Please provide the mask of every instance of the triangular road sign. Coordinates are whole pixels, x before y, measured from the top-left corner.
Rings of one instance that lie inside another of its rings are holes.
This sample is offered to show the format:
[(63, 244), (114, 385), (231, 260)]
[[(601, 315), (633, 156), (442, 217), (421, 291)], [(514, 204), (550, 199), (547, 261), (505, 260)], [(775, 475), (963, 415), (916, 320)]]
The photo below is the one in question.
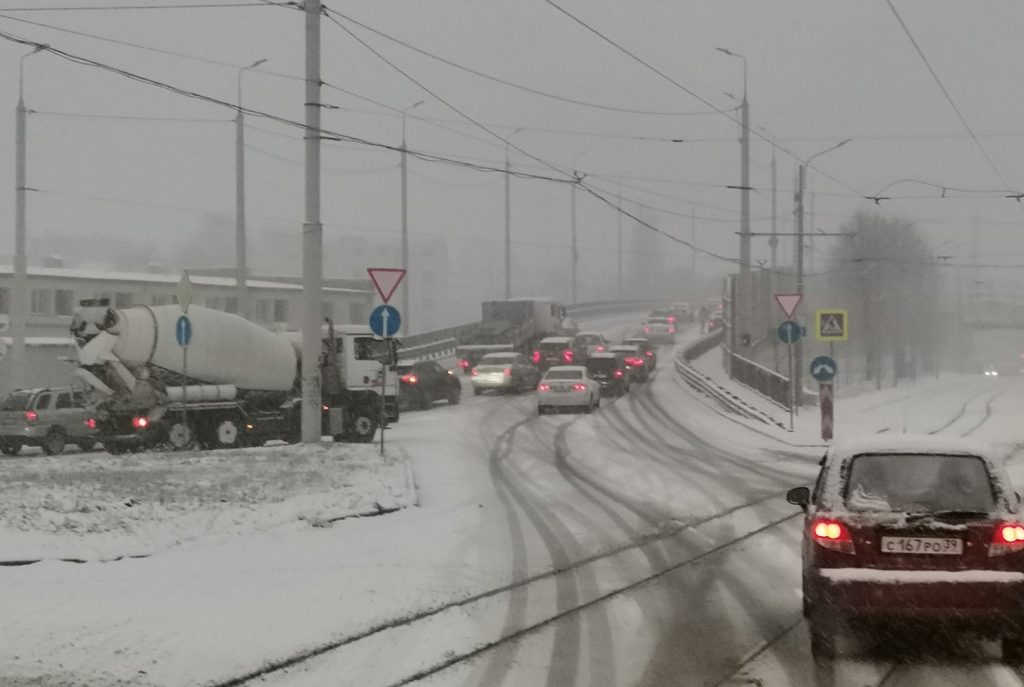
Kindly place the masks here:
[(821, 331), (821, 336), (843, 336), (843, 328), (837, 317), (834, 315), (830, 315), (822, 318)]
[(802, 299), (802, 294), (798, 293), (778, 293), (774, 295), (776, 301), (788, 320), (792, 319), (795, 312)]
[(385, 304), (389, 302), (397, 287), (404, 277), (406, 273), (406, 269), (396, 268), (368, 268), (367, 271), (378, 293)]

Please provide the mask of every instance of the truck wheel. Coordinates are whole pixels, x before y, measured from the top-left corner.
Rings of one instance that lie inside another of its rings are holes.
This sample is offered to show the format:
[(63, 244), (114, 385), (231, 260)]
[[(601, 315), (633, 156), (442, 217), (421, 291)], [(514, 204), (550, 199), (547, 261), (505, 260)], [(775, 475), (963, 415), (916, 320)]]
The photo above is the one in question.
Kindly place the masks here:
[(180, 421), (176, 421), (170, 426), (167, 437), (170, 447), (174, 450), (184, 450), (190, 448), (195, 440), (195, 433), (193, 428), (190, 424)]
[(96, 447), (96, 442), (93, 440), (82, 440), (77, 442), (77, 445), (81, 451), (86, 452), (92, 451)]
[(43, 441), (42, 446), (43, 450), (46, 455), (58, 455), (63, 452), (66, 444), (66, 439), (64, 430), (59, 427), (52, 427), (47, 433)]
[(377, 430), (377, 423), (372, 415), (364, 411), (356, 410), (354, 416), (348, 436), (356, 443), (370, 443), (373, 439)]
[(216, 425), (217, 445), (221, 448), (233, 448), (239, 445), (239, 437), (240, 433), (237, 425), (235, 421), (231, 419), (223, 419)]
[(0, 439), (0, 450), (4, 455), (13, 456), (19, 453), (23, 446), (22, 442), (15, 439)]

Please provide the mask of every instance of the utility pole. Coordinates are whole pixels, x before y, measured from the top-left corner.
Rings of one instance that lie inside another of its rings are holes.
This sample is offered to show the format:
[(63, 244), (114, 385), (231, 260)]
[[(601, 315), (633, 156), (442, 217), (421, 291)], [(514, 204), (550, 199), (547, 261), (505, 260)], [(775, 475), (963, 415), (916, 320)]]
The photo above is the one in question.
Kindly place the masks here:
[(320, 60), (320, 30), (321, 0), (305, 0), (305, 131), (304, 136), (305, 158), (305, 219), (303, 225), (303, 306), (301, 375), (302, 391), (301, 437), (304, 444), (319, 444), (321, 436), (321, 383), (319, 362), (321, 350), (322, 282), (322, 227), (320, 215), (320, 142), (321, 136), (320, 97), (321, 83)]
[[(806, 162), (800, 165), (798, 169), (797, 190), (795, 198), (797, 227), (796, 250), (797, 293), (803, 295), (804, 291), (803, 255), (804, 223), (804, 193), (806, 169), (814, 159), (824, 154), (835, 150), (849, 142), (852, 139), (844, 139), (838, 143), (809, 157)], [(803, 348), (803, 336), (795, 342), (795, 358), (791, 383), (795, 391), (796, 407), (802, 406)]]
[(409, 298), (409, 284), (410, 280), (409, 269), (408, 213), (408, 197), (406, 127), (406, 113), (424, 103), (422, 99), (402, 111), (402, 134), (400, 163), (401, 175), (401, 267), (406, 273), (400, 285), (401, 293), (401, 306), (402, 328), (407, 335), (411, 332), (411, 316)]
[[(571, 304), (577, 304), (577, 273), (578, 261), (577, 238), (576, 215), (576, 180), (571, 185)], [(576, 176), (575, 169), (572, 175)]]
[(617, 283), (618, 287), (617, 292), (619, 300), (623, 300), (623, 248), (622, 225), (622, 204), (621, 181), (620, 182), (618, 192), (617, 205), (618, 209), (617, 216), (617, 273), (618, 279)]
[(265, 58), (238, 70), (237, 79), (236, 144), (236, 266), (236, 313), (248, 319), (250, 315), (248, 300), (247, 275), (246, 221), (245, 216), (245, 177), (244, 116), (242, 104), (242, 76), (245, 71), (252, 69), (267, 61)]
[(15, 180), (16, 214), (13, 297), (10, 310), (11, 316), (12, 347), (11, 364), (11, 381), (15, 388), (22, 386), (26, 361), (25, 344), (29, 304), (26, 245), (26, 154), (27, 138), (26, 127), (27, 111), (23, 97), (23, 82), (24, 62), (26, 58), (43, 50), (45, 46), (36, 46), (31, 52), (22, 56), (19, 61), (18, 101), (16, 108), (16, 176)]
[(696, 289), (697, 283), (697, 267), (696, 265), (697, 241), (696, 237), (697, 231), (695, 211), (691, 208), (691, 255), (690, 264), (691, 280), (693, 281), (693, 285), (692, 289)]
[(777, 234), (777, 175), (775, 151), (773, 144), (772, 156), (770, 164), (771, 182), (772, 187), (771, 204), (771, 236), (769, 240), (770, 252), (770, 264), (773, 275), (773, 291), (774, 289), (774, 275), (777, 268), (777, 249), (779, 242)]
[(510, 203), (510, 185), (511, 171), (509, 154), (510, 140), (514, 135), (522, 131), (523, 127), (519, 127), (512, 131), (506, 139), (505, 154), (505, 231), (504, 244), (505, 280), (505, 300), (511, 299), (511, 226)]

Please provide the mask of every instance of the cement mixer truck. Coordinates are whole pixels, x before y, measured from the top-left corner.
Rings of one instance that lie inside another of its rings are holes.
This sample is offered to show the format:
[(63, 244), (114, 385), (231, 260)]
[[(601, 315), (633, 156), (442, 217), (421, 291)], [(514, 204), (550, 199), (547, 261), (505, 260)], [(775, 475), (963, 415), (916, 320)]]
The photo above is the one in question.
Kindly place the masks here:
[[(112, 453), (153, 448), (223, 448), (260, 445), (271, 439), (298, 441), (301, 429), (301, 403), (300, 372), (301, 334), (273, 333), (237, 315), (191, 305), (188, 309), (192, 337), (186, 349), (179, 345), (175, 328), (182, 311), (175, 305), (115, 309), (104, 299), (82, 301), (74, 316), (71, 331), (76, 343), (78, 360), (75, 375), (90, 387), (98, 439)], [(368, 442), (373, 439), (383, 414), (384, 421), (398, 421), (397, 379), (383, 388), (384, 366), (394, 362), (395, 350), (385, 350), (389, 342), (373, 337), (368, 327), (328, 324), (324, 327), (321, 354), (322, 429), (338, 441)]]

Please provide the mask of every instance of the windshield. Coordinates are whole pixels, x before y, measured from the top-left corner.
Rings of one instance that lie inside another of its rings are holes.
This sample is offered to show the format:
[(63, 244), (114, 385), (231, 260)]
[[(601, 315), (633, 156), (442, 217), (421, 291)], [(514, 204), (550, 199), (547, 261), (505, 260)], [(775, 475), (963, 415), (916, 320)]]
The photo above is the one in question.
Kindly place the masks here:
[(866, 455), (854, 457), (850, 464), (845, 493), (845, 501), (848, 508), (855, 511), (891, 511), (915, 513), (955, 510), (989, 512), (996, 506), (991, 479), (983, 460), (974, 456), (918, 455), (898, 454), (894, 455)]

